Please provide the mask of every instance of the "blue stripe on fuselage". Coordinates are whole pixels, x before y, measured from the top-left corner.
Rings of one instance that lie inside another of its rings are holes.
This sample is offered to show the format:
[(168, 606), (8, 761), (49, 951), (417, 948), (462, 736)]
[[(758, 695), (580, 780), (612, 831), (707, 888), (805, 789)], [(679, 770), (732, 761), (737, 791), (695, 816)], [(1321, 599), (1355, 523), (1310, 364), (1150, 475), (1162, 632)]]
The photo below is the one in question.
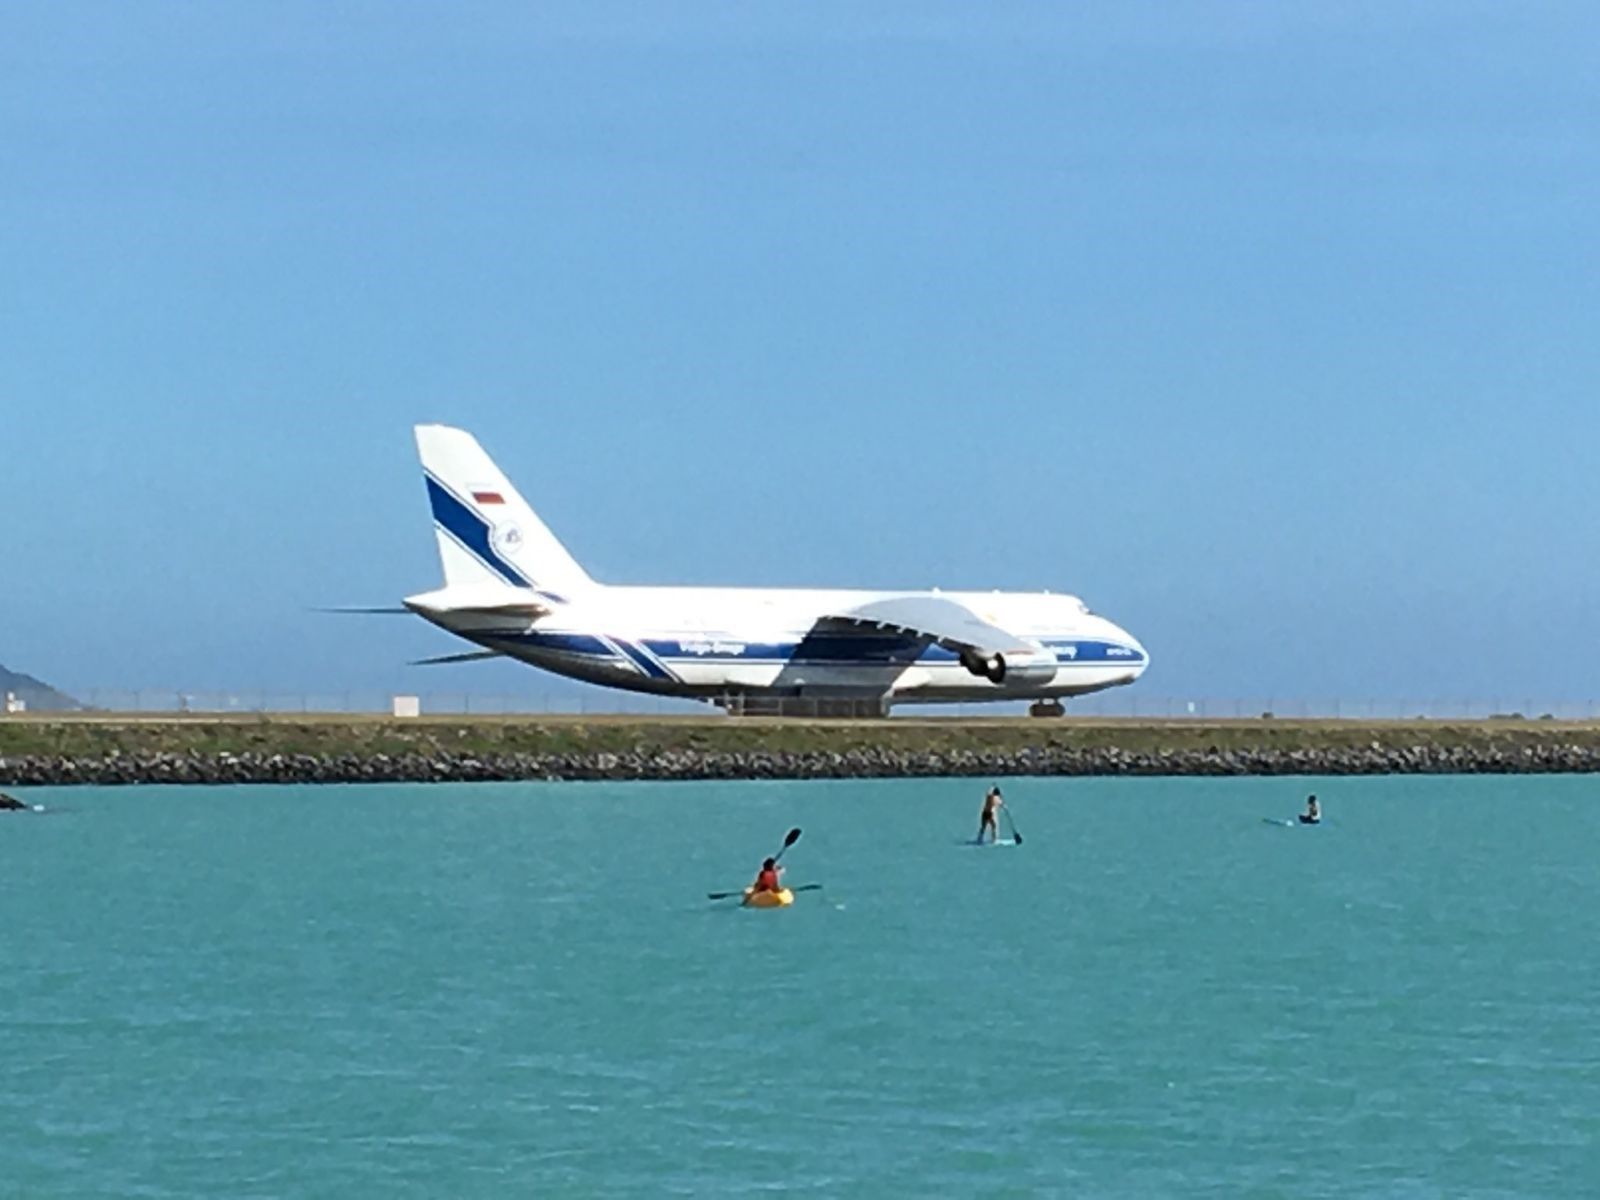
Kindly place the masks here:
[(1045, 649), (1053, 653), (1060, 664), (1085, 663), (1104, 663), (1135, 664), (1144, 662), (1146, 657), (1144, 653), (1120, 643), (1094, 639), (1046, 639), (1041, 642)]
[[(793, 662), (797, 663), (880, 666), (959, 662), (957, 651), (902, 635), (829, 633), (824, 635), (812, 634), (794, 641), (768, 642), (743, 642), (728, 636), (672, 639), (645, 639), (643, 644), (665, 662)], [(1051, 640), (1041, 643), (1063, 666), (1078, 663), (1143, 663), (1145, 655), (1122, 644), (1094, 639)]]
[(525, 631), (478, 634), (478, 639), (488, 643), (508, 643), (512, 645), (579, 655), (617, 659), (617, 654), (599, 637), (587, 634), (561, 632)]
[(649, 677), (670, 680), (677, 678), (654, 655), (640, 645), (621, 638), (614, 637), (609, 639), (636, 665)]
[(625, 639), (585, 634), (529, 630), (482, 635), (481, 641), (602, 659), (617, 665), (633, 664), (649, 678), (676, 681), (678, 677), (653, 655), (636, 644)]
[[(700, 663), (795, 663), (856, 667), (870, 667), (953, 664), (960, 658), (955, 651), (897, 636), (872, 635), (807, 638), (778, 642), (742, 642), (729, 638), (642, 639), (637, 642), (568, 631), (529, 630), (486, 635), (483, 640), (608, 659), (616, 664), (633, 663), (650, 678), (673, 679), (672, 665)], [(1118, 643), (1091, 639), (1047, 640), (1044, 647), (1054, 653), (1060, 666), (1117, 664), (1136, 665), (1145, 662), (1144, 654)]]

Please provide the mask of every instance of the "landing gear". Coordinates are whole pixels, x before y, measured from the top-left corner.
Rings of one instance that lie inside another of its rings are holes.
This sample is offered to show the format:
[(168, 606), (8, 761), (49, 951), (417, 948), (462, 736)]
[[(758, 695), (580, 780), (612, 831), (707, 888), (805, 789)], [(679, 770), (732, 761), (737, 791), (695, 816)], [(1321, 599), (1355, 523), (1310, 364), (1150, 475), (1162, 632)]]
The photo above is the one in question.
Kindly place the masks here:
[(1065, 716), (1065, 707), (1059, 699), (1052, 698), (1033, 702), (1030, 706), (1028, 712), (1030, 717), (1041, 718), (1059, 718)]
[(844, 696), (766, 696), (735, 693), (716, 698), (712, 701), (732, 716), (769, 716), (817, 719), (879, 719), (889, 716), (888, 698), (881, 696), (852, 697)]

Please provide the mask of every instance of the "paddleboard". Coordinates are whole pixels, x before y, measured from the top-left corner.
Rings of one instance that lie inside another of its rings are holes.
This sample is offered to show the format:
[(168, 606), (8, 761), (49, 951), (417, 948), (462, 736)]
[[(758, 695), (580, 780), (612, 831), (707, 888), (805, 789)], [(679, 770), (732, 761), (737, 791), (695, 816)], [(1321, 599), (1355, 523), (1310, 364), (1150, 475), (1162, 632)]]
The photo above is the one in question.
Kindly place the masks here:
[(974, 840), (964, 841), (958, 844), (973, 847), (1002, 847), (1018, 845), (1014, 838), (1002, 838), (992, 842), (986, 839), (982, 841)]
[(1264, 823), (1291, 828), (1295, 828), (1303, 826), (1310, 827), (1315, 827), (1323, 823), (1322, 821), (1312, 822), (1306, 822), (1295, 819), (1287, 819), (1264, 817), (1262, 819)]

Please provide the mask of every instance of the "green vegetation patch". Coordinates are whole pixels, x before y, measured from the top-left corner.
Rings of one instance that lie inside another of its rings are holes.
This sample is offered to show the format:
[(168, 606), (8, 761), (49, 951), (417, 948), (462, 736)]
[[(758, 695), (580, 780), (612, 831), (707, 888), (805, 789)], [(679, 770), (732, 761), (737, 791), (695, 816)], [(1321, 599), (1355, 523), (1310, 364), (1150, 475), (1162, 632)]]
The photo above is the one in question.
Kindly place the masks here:
[(941, 754), (968, 752), (1007, 753), (1033, 749), (1120, 750), (1127, 753), (1332, 751), (1365, 748), (1457, 747), (1517, 752), (1530, 747), (1600, 747), (1600, 724), (1510, 720), (1468, 721), (1230, 721), (977, 718), (816, 721), (756, 718), (506, 717), (393, 719), (386, 717), (298, 716), (188, 717), (25, 716), (0, 719), (0, 757), (44, 756), (88, 760), (157, 754), (215, 757), (223, 754), (354, 756), (640, 753), (645, 755), (686, 750), (708, 753), (839, 753), (872, 751)]

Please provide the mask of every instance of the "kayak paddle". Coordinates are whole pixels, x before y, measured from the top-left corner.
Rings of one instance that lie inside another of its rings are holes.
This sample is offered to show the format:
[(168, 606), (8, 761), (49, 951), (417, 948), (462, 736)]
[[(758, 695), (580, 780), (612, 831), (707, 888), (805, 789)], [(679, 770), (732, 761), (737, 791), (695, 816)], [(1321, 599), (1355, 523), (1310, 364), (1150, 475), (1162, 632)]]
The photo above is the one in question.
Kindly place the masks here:
[(1013, 840), (1015, 844), (1019, 846), (1023, 844), (1023, 839), (1010, 812), (1009, 808), (1003, 808), (1007, 815), (1007, 820), (1011, 827)]
[[(717, 900), (744, 896), (746, 893), (744, 889), (732, 892), (708, 893), (708, 899)], [(798, 885), (786, 890), (796, 893), (823, 890), (824, 885), (817, 883)]]
[(791, 829), (786, 836), (782, 847), (774, 857), (774, 862), (778, 861), (788, 849), (799, 840), (802, 832), (800, 828), (796, 827)]

